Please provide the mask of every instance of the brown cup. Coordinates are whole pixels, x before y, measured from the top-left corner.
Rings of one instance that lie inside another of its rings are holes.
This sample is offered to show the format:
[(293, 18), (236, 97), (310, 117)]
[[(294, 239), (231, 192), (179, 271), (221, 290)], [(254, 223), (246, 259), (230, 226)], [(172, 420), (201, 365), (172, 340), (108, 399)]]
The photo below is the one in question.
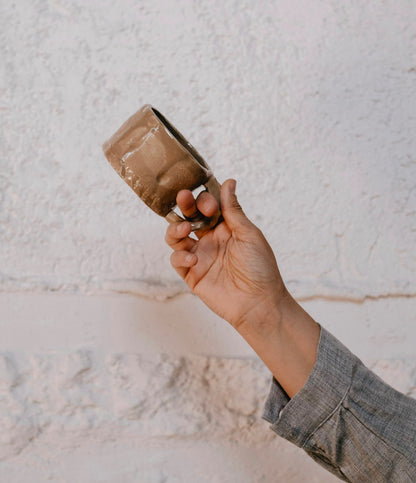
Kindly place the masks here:
[(200, 214), (192, 218), (184, 217), (192, 224), (192, 231), (211, 228), (216, 225), (220, 217), (220, 186), (206, 162), (196, 150), (172, 124), (156, 109), (147, 103), (125, 122), (109, 140), (104, 143), (103, 148), (104, 153), (111, 165), (121, 177), (150, 208), (159, 215), (165, 217), (169, 223), (185, 220), (173, 210), (176, 205), (176, 195), (180, 190), (185, 189), (193, 190), (202, 185), (216, 198), (219, 208), (218, 212), (213, 216), (209, 218)]

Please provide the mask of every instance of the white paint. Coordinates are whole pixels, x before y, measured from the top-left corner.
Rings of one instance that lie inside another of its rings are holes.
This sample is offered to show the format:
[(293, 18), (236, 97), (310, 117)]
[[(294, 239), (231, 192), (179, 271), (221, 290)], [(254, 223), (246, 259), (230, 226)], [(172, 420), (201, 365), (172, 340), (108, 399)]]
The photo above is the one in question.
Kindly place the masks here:
[(307, 2), (250, 2), (212, 2), (203, 5), (173, 2), (123, 2), (20, 2), (4, 7), (2, 36), (7, 45), (2, 108), (4, 139), (1, 145), (4, 236), (1, 257), (3, 289), (30, 290), (100, 291), (106, 288), (151, 295), (153, 286), (170, 295), (183, 290), (169, 264), (169, 252), (162, 237), (167, 223), (148, 209), (113, 171), (103, 156), (101, 145), (136, 109), (149, 102), (161, 110), (208, 161), (220, 181), (235, 176), (240, 200), (247, 213), (264, 230), (277, 254), (286, 280), (297, 295), (325, 294), (362, 296), (395, 293), (415, 294), (416, 197), (416, 145), (415, 34), (416, 14), (414, 4), (402, 0), (342, 7), (335, 1), (326, 0), (312, 6)]
[[(75, 350), (79, 348), (106, 352), (149, 354), (163, 353), (175, 356), (198, 355), (242, 359), (257, 357), (245, 340), (225, 321), (209, 310), (202, 301), (192, 294), (182, 295), (166, 302), (158, 302), (128, 295), (85, 296), (64, 294), (24, 294), (9, 293), (0, 296), (1, 331), (6, 335), (0, 338), (0, 351), (28, 353)], [(414, 342), (416, 338), (416, 302), (414, 298), (373, 300), (357, 303), (316, 300), (300, 302), (307, 312), (339, 339), (365, 362), (370, 364), (377, 360), (410, 360), (414, 358)]]
[[(0, 366), (2, 438), (0, 472), (1, 481), (173, 481), (270, 481), (270, 477), (289, 482), (336, 480), (299, 451), (273, 434), (259, 417), (268, 372), (249, 347), (225, 322), (210, 313), (188, 290), (169, 264), (170, 250), (163, 241), (167, 223), (149, 210), (107, 164), (100, 146), (130, 115), (147, 102), (155, 106), (177, 127), (208, 162), (220, 182), (230, 177), (237, 178), (237, 194), (246, 213), (264, 232), (276, 254), (281, 272), (291, 291), (312, 315), (399, 390), (415, 396), (416, 204), (416, 8), (412, 1), (362, 2), (345, 6), (336, 0), (257, 2), (101, 1), (22, 1), (2, 4), (0, 18), (3, 70), (0, 89), (1, 136), (0, 145)], [(160, 362), (169, 371), (179, 367), (188, 400), (175, 399), (176, 383), (166, 390), (163, 373), (150, 390), (143, 390)], [(168, 398), (155, 418), (145, 411), (142, 418), (129, 420), (138, 398), (148, 404)], [(209, 389), (203, 384), (204, 365), (213, 357), (213, 362)], [(198, 390), (216, 409), (198, 406)], [(123, 381), (125, 366), (132, 385), (121, 388), (115, 381)], [(117, 353), (126, 366), (111, 365)], [(186, 456), (191, 455), (195, 465), (183, 464)]]
[[(7, 481), (30, 481), (35, 476), (40, 480), (59, 478), (91, 481), (127, 481), (139, 477), (144, 481), (177, 481), (193, 481), (201, 473), (203, 482), (218, 479), (252, 481), (255, 475), (267, 482), (271, 475), (280, 475), (283, 481), (302, 481), (306, 472), (311, 472), (311, 481), (336, 481), (310, 462), (300, 449), (275, 436), (261, 417), (271, 380), (271, 374), (247, 343), (223, 320), (217, 317), (194, 296), (188, 295), (163, 303), (125, 295), (87, 296), (60, 294), (11, 294), (1, 296), (0, 389), (2, 396), (0, 422), (3, 429), (0, 450), (0, 476)], [(310, 301), (302, 303), (305, 309), (352, 350), (385, 381), (402, 392), (416, 398), (415, 383), (416, 361), (412, 356), (416, 332), (414, 299), (368, 301), (363, 303)], [(411, 312), (410, 324), (392, 324), (393, 318), (404, 319)], [(222, 455), (231, 451), (235, 462), (231, 467)], [(208, 453), (211, 464), (201, 461)], [(91, 465), (98, 473), (91, 477)], [(43, 462), (41, 467), (33, 465), (39, 460)]]

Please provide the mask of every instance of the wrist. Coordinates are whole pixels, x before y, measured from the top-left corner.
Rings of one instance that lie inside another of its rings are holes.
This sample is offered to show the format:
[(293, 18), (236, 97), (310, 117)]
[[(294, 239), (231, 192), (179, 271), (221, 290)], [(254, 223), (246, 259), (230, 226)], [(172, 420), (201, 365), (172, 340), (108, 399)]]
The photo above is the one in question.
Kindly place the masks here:
[(250, 319), (250, 323), (245, 323), (239, 331), (248, 344), (252, 347), (279, 382), (289, 397), (293, 397), (305, 383), (315, 364), (320, 333), (320, 326), (312, 318), (293, 298), (286, 290), (285, 297), (280, 297), (278, 301), (254, 315), (256, 317)]
[(284, 324), (292, 317), (291, 315), (297, 304), (291, 296), (284, 285), (274, 296), (259, 301), (253, 309), (243, 317), (239, 324), (234, 325), (235, 329), (244, 337), (254, 335), (266, 337), (272, 333), (279, 332)]

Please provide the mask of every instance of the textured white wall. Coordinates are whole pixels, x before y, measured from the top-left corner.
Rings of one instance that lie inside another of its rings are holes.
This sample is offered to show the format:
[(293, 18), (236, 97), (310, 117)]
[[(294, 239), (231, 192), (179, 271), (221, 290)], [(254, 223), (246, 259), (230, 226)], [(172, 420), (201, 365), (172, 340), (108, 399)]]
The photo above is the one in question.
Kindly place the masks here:
[(305, 481), (335, 481), (296, 447), (275, 436), (260, 416), (270, 383), (270, 373), (242, 339), (194, 298), (169, 264), (170, 249), (164, 244), (165, 221), (150, 211), (117, 176), (101, 153), (101, 144), (140, 106), (149, 102), (162, 111), (209, 162), (219, 181), (236, 177), (238, 197), (247, 215), (262, 229), (274, 250), (287, 286), (309, 312), (396, 388), (416, 397), (416, 366), (414, 348), (416, 325), (416, 2), (400, 0), (340, 3), (336, 0), (309, 1), (97, 1), (21, 0), (0, 5), (0, 40), (3, 47), (0, 93), (0, 234), (0, 350), (1, 418), (0, 479), (7, 481), (146, 481)]

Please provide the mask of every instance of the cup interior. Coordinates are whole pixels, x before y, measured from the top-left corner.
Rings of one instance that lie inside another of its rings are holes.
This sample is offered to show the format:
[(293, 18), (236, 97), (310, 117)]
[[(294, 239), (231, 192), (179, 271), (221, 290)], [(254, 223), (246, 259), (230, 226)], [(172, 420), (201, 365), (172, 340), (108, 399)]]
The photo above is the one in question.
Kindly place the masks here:
[(201, 156), (196, 150), (184, 137), (156, 108), (152, 107), (153, 112), (162, 123), (169, 132), (187, 151), (189, 151), (199, 164), (209, 170), (209, 168), (204, 160)]

